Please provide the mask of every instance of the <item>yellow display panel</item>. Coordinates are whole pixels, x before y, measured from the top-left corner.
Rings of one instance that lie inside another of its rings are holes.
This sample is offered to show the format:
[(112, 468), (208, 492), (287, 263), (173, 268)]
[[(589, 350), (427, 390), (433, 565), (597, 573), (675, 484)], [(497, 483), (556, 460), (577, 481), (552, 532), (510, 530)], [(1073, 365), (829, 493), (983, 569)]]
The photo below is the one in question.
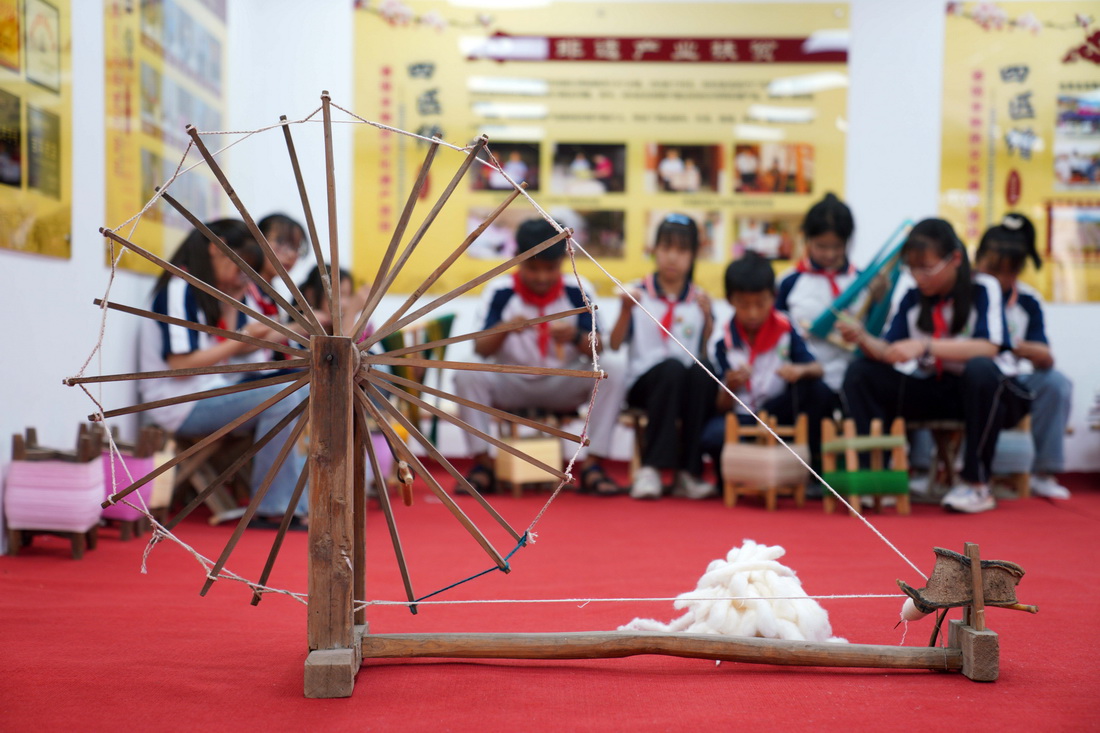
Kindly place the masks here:
[(987, 227), (997, 224), (1008, 211), (1021, 211), (1034, 221), (1047, 265), (1037, 272), (1030, 268), (1024, 276), (1057, 303), (1100, 299), (1100, 7), (1094, 2), (947, 3), (940, 212), (973, 248)]
[[(189, 123), (201, 131), (222, 130), (225, 114), (226, 0), (105, 0), (106, 175), (106, 224), (153, 253), (168, 257), (191, 228), (178, 213), (159, 202), (140, 215), (140, 228), (135, 218), (153, 196), (155, 186), (161, 186), (175, 174), (190, 140), (184, 128)], [(170, 185), (173, 196), (204, 221), (222, 214), (224, 194), (204, 165), (182, 174)], [(119, 266), (153, 275), (160, 271), (155, 265), (131, 253), (124, 254)], [(199, 159), (191, 152), (187, 167)], [(214, 141), (207, 142), (213, 151), (221, 147)]]
[[(533, 197), (562, 224), (576, 229), (576, 239), (621, 280), (636, 278), (652, 269), (648, 254), (656, 227), (668, 212), (692, 215), (703, 234), (696, 279), (713, 293), (721, 293), (724, 266), (747, 247), (784, 260), (798, 247), (798, 226), (806, 209), (827, 192), (844, 193), (848, 6), (844, 4), (693, 4), (550, 2), (517, 10), (426, 2), (358, 4), (355, 19), (355, 112), (369, 119), (463, 145), (486, 133), (491, 152), (511, 177), (525, 180)], [(360, 125), (355, 135), (355, 275), (372, 279), (427, 148), (422, 141)], [(512, 187), (502, 175), (478, 164), (450, 199), (416, 255), (438, 264)], [(514, 251), (514, 227), (538, 213), (518, 201), (435, 287), (436, 291), (456, 286)], [(412, 222), (414, 228), (449, 178), (458, 162), (442, 153)], [(412, 291), (427, 271), (411, 266), (397, 279), (396, 291)], [(613, 285), (581, 256), (578, 270), (607, 294)]]
[(71, 257), (71, 191), (72, 149), (70, 9), (69, 0), (0, 0), (0, 248), (63, 258)]

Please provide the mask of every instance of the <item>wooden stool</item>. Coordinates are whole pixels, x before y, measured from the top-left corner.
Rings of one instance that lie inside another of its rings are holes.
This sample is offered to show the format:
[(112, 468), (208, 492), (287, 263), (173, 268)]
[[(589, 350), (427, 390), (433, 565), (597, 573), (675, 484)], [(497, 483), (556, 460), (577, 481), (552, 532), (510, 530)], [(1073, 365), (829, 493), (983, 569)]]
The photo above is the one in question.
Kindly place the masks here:
[[(724, 503), (728, 507), (734, 507), (740, 495), (764, 496), (767, 511), (775, 511), (779, 496), (794, 496), (797, 506), (802, 507), (805, 501), (805, 480), (809, 472), (791, 453), (786, 446), (782, 445), (761, 426), (744, 427), (739, 424), (736, 414), (727, 414), (725, 443), (721, 455)], [(799, 415), (793, 427), (779, 427), (774, 418), (762, 412), (759, 417), (780, 437), (792, 438), (791, 447), (805, 461), (809, 461), (808, 436), (808, 417), (804, 414)], [(755, 438), (757, 443), (741, 443), (741, 437)]]
[(80, 425), (76, 451), (70, 452), (43, 448), (38, 445), (36, 429), (27, 427), (25, 436), (14, 434), (12, 444), (12, 464), (9, 471), (5, 496), (5, 511), (8, 527), (9, 555), (17, 556), (22, 548), (30, 545), (35, 535), (56, 535), (70, 540), (73, 559), (81, 559), (86, 549), (95, 549), (103, 494), (103, 472), (98, 440), (86, 426)]
[(1000, 478), (1015, 491), (1017, 498), (1029, 498), (1031, 494), (1030, 486), (1031, 476), (1031, 467), (1034, 460), (1035, 450), (1031, 432), (1031, 415), (1027, 415), (1012, 429), (1001, 431), (991, 469), (994, 478)]
[[(557, 477), (504, 451), (498, 451), (495, 461), (494, 472), (498, 483), (511, 485), (513, 497), (521, 498), (524, 485), (557, 485), (558, 481)], [(540, 434), (534, 437), (521, 437), (516, 432), (512, 422), (505, 420), (497, 420), (501, 440), (550, 466), (560, 467), (563, 461), (561, 439)], [(537, 420), (558, 427), (567, 420), (576, 418), (576, 413), (548, 413), (544, 411), (529, 410), (515, 413), (523, 417)]]
[(645, 410), (640, 408), (626, 408), (620, 415), (620, 422), (632, 429), (634, 438), (634, 450), (629, 464), (632, 478), (640, 467), (645, 445), (645, 433), (648, 423), (648, 416)]
[[(190, 493), (197, 494), (204, 490), (246, 450), (251, 443), (251, 438), (228, 435), (213, 442), (176, 466), (172, 494), (166, 505), (156, 507), (162, 521), (166, 518), (177, 499), (182, 499)], [(207, 496), (204, 503), (211, 512), (209, 523), (213, 525), (238, 519), (245, 513), (249, 490), (249, 462), (244, 462), (225, 483), (232, 482), (232, 488), (223, 483)], [(173, 438), (176, 453), (182, 452), (203, 438)]]
[(934, 442), (934, 449), (930, 474), (930, 494), (933, 484), (949, 490), (959, 481), (956, 465), (965, 430), (965, 423), (960, 420), (943, 419), (945, 420), (911, 421), (908, 425), (909, 430), (926, 429), (930, 431)]
[[(116, 439), (115, 443), (122, 455), (120, 459), (109, 454), (109, 444), (103, 445), (105, 498), (130, 484), (128, 476), (137, 479), (151, 472), (155, 466), (154, 455), (166, 444), (166, 433), (156, 426), (147, 426), (140, 431), (137, 442), (130, 444)], [(137, 509), (125, 503), (119, 502), (103, 509), (102, 518), (107, 524), (118, 524), (120, 540), (125, 541), (142, 536), (149, 527), (148, 517)], [(154, 486), (152, 481), (136, 490), (152, 513)], [(106, 444), (106, 436), (101, 426), (96, 426), (102, 437), (102, 441)], [(140, 501), (131, 494), (130, 502), (136, 504)], [(112, 485), (112, 466), (114, 474), (114, 485)]]
[[(910, 511), (906, 433), (905, 421), (899, 417), (893, 421), (889, 435), (884, 435), (882, 421), (878, 419), (872, 420), (869, 436), (858, 436), (854, 420), (846, 419), (843, 423), (843, 437), (838, 438), (835, 422), (827, 417), (822, 422), (822, 478), (847, 501), (855, 513), (860, 513), (861, 497), (872, 496), (876, 511), (881, 511), (883, 496), (895, 495), (898, 514), (907, 516)], [(834, 513), (837, 502), (827, 488), (822, 501), (826, 513)], [(870, 470), (860, 470), (859, 453), (869, 453)], [(891, 467), (887, 470), (885, 463), (885, 450), (891, 451)], [(838, 454), (844, 455), (844, 469), (839, 471), (837, 463)]]

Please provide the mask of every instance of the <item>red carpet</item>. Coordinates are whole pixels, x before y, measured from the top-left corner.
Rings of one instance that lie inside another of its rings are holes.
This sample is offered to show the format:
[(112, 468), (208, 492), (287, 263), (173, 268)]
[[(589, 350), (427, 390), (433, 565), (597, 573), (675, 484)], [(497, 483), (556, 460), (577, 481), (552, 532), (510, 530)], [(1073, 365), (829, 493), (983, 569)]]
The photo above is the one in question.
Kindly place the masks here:
[[(307, 700), (302, 697), (306, 607), (274, 595), (252, 608), (245, 586), (222, 580), (201, 599), (202, 568), (175, 545), (160, 544), (150, 556), (148, 575), (139, 573), (145, 542), (119, 542), (116, 529), (102, 530), (99, 548), (74, 562), (60, 539), (40, 538), (17, 558), (0, 557), (0, 729), (5, 730), (512, 730), (544, 731), (669, 730), (743, 727), (810, 729), (1096, 730), (1100, 682), (1097, 676), (1097, 531), (1100, 527), (1100, 480), (1091, 475), (1065, 477), (1075, 497), (1061, 504), (1039, 499), (1003, 503), (997, 511), (977, 516), (947, 515), (935, 507), (915, 506), (913, 516), (870, 515), (877, 527), (928, 574), (934, 545), (960, 550), (965, 540), (980, 543), (983, 558), (1015, 561), (1028, 571), (1018, 589), (1019, 601), (1040, 606), (1038, 616), (990, 608), (988, 624), (1001, 635), (1001, 679), (977, 684), (957, 674), (787, 668), (654, 657), (591, 661), (513, 662), (386, 661), (365, 664), (350, 700)], [(692, 588), (707, 564), (747, 538), (788, 549), (782, 561), (796, 571), (810, 595), (897, 593), (895, 578), (924, 584), (910, 568), (856, 519), (823, 515), (817, 502), (799, 511), (787, 502), (774, 514), (748, 501), (729, 511), (718, 503), (671, 499), (650, 503), (564, 494), (537, 525), (538, 542), (514, 555), (511, 574), (494, 573), (442, 595), (442, 599), (629, 597), (672, 596)], [(425, 606), (416, 617), (399, 608), (371, 608), (368, 614), (374, 632), (606, 630), (642, 615), (666, 621), (678, 615), (670, 602)], [(419, 494), (413, 508), (397, 507), (415, 590), (422, 595), (492, 565), (440, 505)], [(903, 629), (893, 629), (901, 600), (823, 600), (836, 634), (858, 643), (899, 644)], [(372, 598), (400, 599), (401, 588), (381, 513), (374, 509), (368, 518), (368, 584)], [(298, 532), (288, 538), (271, 584), (304, 592), (306, 535)], [(250, 531), (228, 566), (245, 577), (257, 578), (273, 532)], [(216, 557), (232, 530), (188, 520), (180, 533), (207, 556)], [(528, 494), (519, 500), (500, 496), (495, 505), (521, 530), (536, 515), (547, 494)], [(910, 624), (905, 645), (926, 645), (932, 624), (927, 620)], [(460, 503), (486, 533), (493, 529), (471, 499)], [(505, 551), (512, 549), (497, 530), (490, 534)]]

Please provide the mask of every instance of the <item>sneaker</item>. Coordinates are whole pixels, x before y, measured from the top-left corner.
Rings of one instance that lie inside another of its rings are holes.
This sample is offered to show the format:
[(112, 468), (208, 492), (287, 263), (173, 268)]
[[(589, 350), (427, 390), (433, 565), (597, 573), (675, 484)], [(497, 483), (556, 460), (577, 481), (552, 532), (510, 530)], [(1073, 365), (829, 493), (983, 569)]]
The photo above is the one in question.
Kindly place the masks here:
[(1065, 487), (1059, 484), (1053, 476), (1049, 475), (1031, 475), (1030, 484), (1031, 491), (1034, 495), (1047, 498), (1066, 500), (1071, 497), (1070, 491)]
[(673, 492), (675, 496), (679, 496), (694, 500), (707, 499), (715, 494), (715, 487), (711, 484), (700, 478), (694, 476), (688, 471), (682, 470), (677, 472), (676, 476), (676, 480)]
[(909, 478), (909, 490), (911, 495), (922, 496), (928, 496), (931, 488), (931, 477), (929, 473), (914, 473)]
[(993, 510), (996, 506), (996, 502), (987, 484), (971, 484), (963, 482), (953, 487), (944, 497), (941, 501), (941, 505), (946, 509), (964, 513), (978, 513)]
[(630, 493), (631, 497), (637, 499), (655, 499), (660, 498), (663, 488), (659, 472), (655, 468), (648, 466), (641, 466), (635, 474), (633, 483)]

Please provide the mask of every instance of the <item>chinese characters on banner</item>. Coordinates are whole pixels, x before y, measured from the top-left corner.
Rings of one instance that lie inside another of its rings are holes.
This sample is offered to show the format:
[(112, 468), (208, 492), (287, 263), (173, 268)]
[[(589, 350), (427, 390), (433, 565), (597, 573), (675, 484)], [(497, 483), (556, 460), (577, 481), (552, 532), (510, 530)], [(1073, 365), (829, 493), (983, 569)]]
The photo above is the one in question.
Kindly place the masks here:
[[(154, 188), (165, 184), (176, 172), (190, 139), (185, 129), (189, 123), (201, 131), (221, 130), (225, 111), (224, 78), (226, 31), (226, 0), (105, 0), (107, 199), (107, 225), (151, 252), (167, 258), (191, 228), (183, 217), (161, 201), (144, 213), (136, 230), (134, 218), (154, 195)], [(225, 194), (204, 165), (181, 174), (169, 187), (170, 194), (203, 221), (221, 216)], [(158, 273), (159, 268), (131, 252), (124, 255), (119, 265), (136, 271)], [(213, 151), (221, 147), (208, 142)], [(186, 167), (194, 163), (193, 152)]]
[[(848, 9), (846, 4), (677, 4), (675, 14), (659, 4), (556, 2), (519, 11), (414, 1), (356, 4), (356, 112), (385, 125), (464, 146), (484, 134), (500, 170), (475, 162), (443, 207), (417, 253), (438, 264), (500, 204), (516, 180), (597, 259), (608, 260), (615, 275), (624, 280), (640, 276), (653, 267), (647, 253), (660, 220), (678, 211), (696, 219), (703, 240), (695, 278), (713, 292), (722, 293), (722, 273), (729, 260), (750, 248), (778, 261), (797, 255), (799, 225), (807, 208), (829, 191), (843, 193), (847, 88)], [(387, 130), (361, 125), (356, 131), (355, 260), (358, 277), (373, 278), (426, 154), (427, 142)], [(436, 289), (450, 288), (486, 270), (485, 260), (502, 260), (514, 255), (516, 227), (539, 213), (520, 198), (481, 233)], [(443, 147), (432, 165), (418, 210), (427, 210), (449, 184), (464, 155)], [(412, 291), (424, 274), (411, 266), (396, 280), (395, 291)], [(612, 287), (582, 255), (577, 266), (604, 293)], [(714, 29), (737, 29), (728, 35), (715, 36)]]
[(983, 232), (1010, 211), (1022, 212), (1035, 223), (1046, 266), (1037, 272), (1030, 269), (1024, 275), (1056, 303), (1100, 300), (1100, 6), (1087, 2), (947, 3), (940, 210), (972, 248), (976, 246)]
[(0, 0), (0, 248), (64, 258), (71, 257), (71, 150), (70, 11), (69, 0)]

